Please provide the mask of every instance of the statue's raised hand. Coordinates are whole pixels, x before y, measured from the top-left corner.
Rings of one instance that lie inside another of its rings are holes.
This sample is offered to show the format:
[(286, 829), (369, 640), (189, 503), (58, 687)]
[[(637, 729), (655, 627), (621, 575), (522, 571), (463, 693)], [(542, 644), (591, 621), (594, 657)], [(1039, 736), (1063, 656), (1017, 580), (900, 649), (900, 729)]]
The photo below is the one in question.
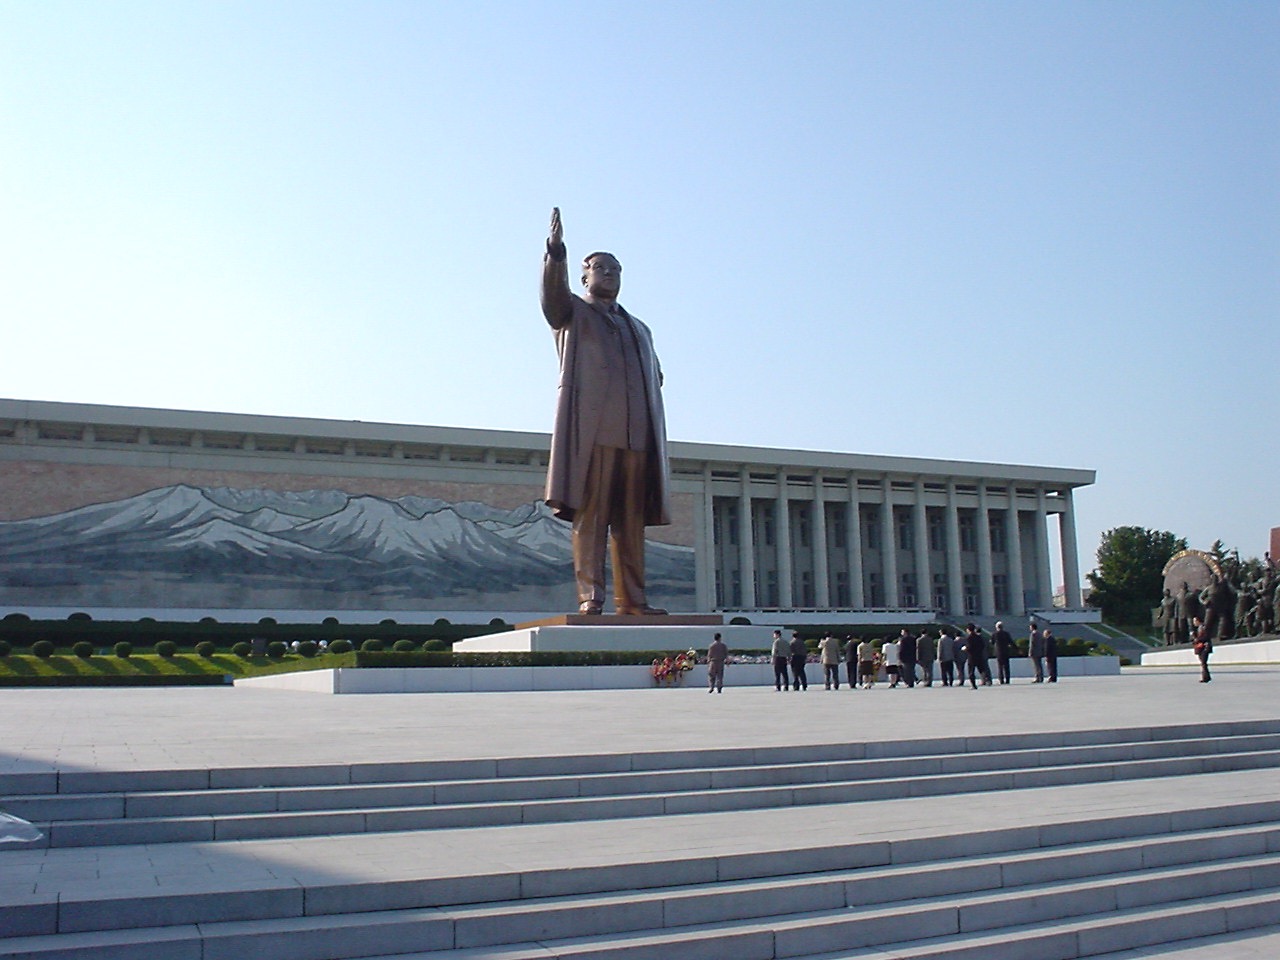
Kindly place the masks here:
[(563, 242), (563, 229), (560, 212), (558, 207), (554, 207), (551, 216), (549, 231), (549, 242), (551, 247), (558, 248)]

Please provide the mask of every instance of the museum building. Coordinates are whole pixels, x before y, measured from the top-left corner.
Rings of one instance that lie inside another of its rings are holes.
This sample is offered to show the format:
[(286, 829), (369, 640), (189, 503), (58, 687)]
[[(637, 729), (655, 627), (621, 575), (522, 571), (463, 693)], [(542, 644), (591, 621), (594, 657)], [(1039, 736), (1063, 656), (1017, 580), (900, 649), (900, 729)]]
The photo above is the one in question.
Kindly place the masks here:
[[(228, 611), (279, 609), (360, 615), (446, 614), (514, 617), (574, 608), (568, 525), (554, 519), (541, 500), (549, 446), (548, 434), (11, 400), (0, 400), (0, 613), (29, 610)], [(1052, 606), (1050, 523), (1070, 609), (1081, 607), (1073, 493), (1096, 478), (1092, 470), (671, 442), (672, 525), (649, 528), (646, 554), (651, 598), (675, 611), (723, 612), (930, 610), (952, 617), (1018, 615)]]

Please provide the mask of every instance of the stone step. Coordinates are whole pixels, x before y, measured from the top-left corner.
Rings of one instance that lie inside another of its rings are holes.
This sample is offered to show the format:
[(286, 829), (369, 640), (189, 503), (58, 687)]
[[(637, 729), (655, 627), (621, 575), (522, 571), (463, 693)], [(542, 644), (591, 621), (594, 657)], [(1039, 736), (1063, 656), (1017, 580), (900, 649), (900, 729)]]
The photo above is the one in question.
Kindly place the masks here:
[(397, 762), (232, 768), (0, 773), (0, 794), (6, 801), (28, 795), (117, 795), (151, 792), (205, 791), (489, 780), (623, 773), (644, 773), (715, 768), (815, 764), (934, 756), (951, 757), (979, 754), (1021, 753), (1069, 748), (1182, 741), (1190, 743), (1280, 733), (1280, 719), (1128, 728), (1112, 728), (887, 741), (820, 743), (802, 745), (611, 754), (566, 755)]
[(908, 757), (773, 764), (729, 764), (698, 769), (589, 774), (551, 773), (546, 775), (360, 784), (323, 784), (293, 787), (248, 787), (187, 790), (36, 794), (0, 797), (0, 807), (24, 819), (53, 822), (410, 807), (492, 801), (561, 799), (764, 786), (862, 781), (1038, 767), (1055, 767), (1280, 749), (1280, 734), (1256, 734), (1224, 737), (1150, 741), (967, 753), (927, 753)]
[[(1076, 881), (1098, 874), (1136, 876), (1142, 871), (1175, 870), (1229, 858), (1239, 864), (1252, 857), (1251, 868), (1278, 869), (1262, 859), (1280, 855), (1280, 805), (1280, 801), (1184, 812), (1177, 819), (1153, 818), (1149, 835), (1138, 837), (1126, 817), (1060, 823), (1033, 830), (999, 830), (925, 838), (900, 844), (866, 843), (698, 860), (667, 859), (558, 871), (550, 875), (508, 874), (456, 876), (307, 886), (285, 885), (272, 889), (218, 889), (196, 894), (125, 895), (78, 902), (72, 898), (0, 909), (0, 930), (39, 938), (22, 947), (61, 942), (64, 935), (114, 932), (129, 928), (203, 927), (215, 922), (252, 921), (264, 937), (278, 920), (292, 933), (357, 916), (394, 923), (408, 919), (405, 910), (427, 910), (433, 923), (443, 910), (454, 920), (453, 942), (476, 942), (485, 925), (508, 925), (511, 931), (564, 929), (565, 918), (611, 916), (614, 932), (659, 925), (686, 925), (815, 910), (923, 897), (949, 897), (1009, 887)], [(132, 943), (107, 936), (103, 944)]]
[[(1082, 946), (1080, 917), (1111, 921), (1105, 950), (1149, 941), (1152, 919), (1194, 889), (1196, 906), (1212, 898), (1221, 917), (1236, 914), (1238, 927), (1254, 915), (1257, 925), (1275, 923), (1280, 905), (1280, 852), (1200, 862), (1207, 835), (1188, 837), (1181, 854), (1192, 862), (1087, 876), (1086, 863), (1106, 854), (1152, 845), (1161, 859), (1180, 841), (1095, 845), (1025, 857), (1035, 864), (1018, 880), (1004, 869), (1023, 858), (996, 857), (777, 880), (538, 901), (236, 922), (198, 922), (169, 926), (0, 941), (0, 956), (69, 960), (155, 956), (237, 960), (245, 954), (283, 960), (327, 960), (417, 952), (422, 958), (471, 957), (811, 956), (900, 943), (908, 930), (912, 939), (950, 938), (947, 944), (907, 944), (902, 956), (970, 956), (964, 950), (991, 949), (993, 943), (1025, 942), (1033, 954), (991, 953), (991, 957), (1044, 954), (1049, 944)], [(1276, 843), (1280, 824), (1266, 828), (1267, 843)], [(1268, 902), (1258, 888), (1272, 892)]]
[[(1199, 755), (942, 774), (894, 776), (877, 779), (783, 783), (776, 786), (673, 790), (664, 792), (470, 803), (440, 803), (406, 807), (352, 808), (216, 815), (49, 821), (38, 815), (39, 806), (9, 808), (42, 828), (51, 848), (349, 834), (641, 817), (839, 803), (1017, 789), (1131, 779), (1144, 779), (1274, 767), (1280, 762), (1279, 747), (1233, 753), (1218, 748)], [(1199, 747), (1222, 746), (1200, 742)]]
[[(1139, 777), (1176, 775), (1269, 765), (1273, 759), (1263, 747), (1280, 748), (1280, 735), (1245, 732), (1230, 736), (1201, 736), (1186, 740), (1164, 738), (979, 752), (936, 752), (939, 740), (899, 744), (906, 756), (856, 760), (727, 766), (688, 770), (649, 769), (642, 772), (529, 776), (416, 783), (188, 790), (83, 794), (20, 795), (0, 798), (0, 807), (47, 828), (47, 843), (57, 847), (370, 832), (586, 818), (606, 818), (850, 801)], [(598, 765), (599, 757), (533, 758), (523, 768), (553, 769), (556, 761), (568, 766)], [(1143, 738), (1170, 730), (1142, 731)], [(475, 773), (470, 764), (454, 771)], [(1098, 739), (1114, 741), (1114, 731)], [(720, 762), (743, 758), (718, 756)]]

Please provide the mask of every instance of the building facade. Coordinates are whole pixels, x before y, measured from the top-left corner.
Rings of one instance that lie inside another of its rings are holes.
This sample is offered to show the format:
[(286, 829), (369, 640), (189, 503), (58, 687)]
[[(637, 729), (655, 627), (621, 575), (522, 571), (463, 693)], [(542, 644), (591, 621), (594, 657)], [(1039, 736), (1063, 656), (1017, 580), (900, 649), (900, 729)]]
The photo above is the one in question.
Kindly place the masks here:
[[(547, 434), (0, 400), (0, 611), (212, 612), (229, 618), (248, 611), (291, 611), (302, 616), (531, 616), (574, 608), (569, 531), (540, 501), (550, 438)], [(1094, 471), (672, 442), (673, 524), (650, 529), (647, 557), (651, 597), (677, 611), (726, 611), (931, 609), (950, 616), (1018, 614), (1051, 606), (1050, 525), (1054, 525), (1069, 608), (1081, 606), (1072, 492), (1094, 481)]]

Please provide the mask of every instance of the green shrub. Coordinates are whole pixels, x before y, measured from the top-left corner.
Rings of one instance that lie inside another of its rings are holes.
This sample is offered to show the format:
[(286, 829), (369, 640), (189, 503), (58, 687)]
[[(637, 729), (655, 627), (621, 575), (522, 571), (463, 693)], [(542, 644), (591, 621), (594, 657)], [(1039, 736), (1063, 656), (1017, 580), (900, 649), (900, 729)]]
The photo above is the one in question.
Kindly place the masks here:
[(451, 645), (445, 641), (437, 638), (428, 640), (423, 644), (422, 649), (429, 652), (447, 651), (451, 649)]
[(205, 659), (211, 659), (216, 652), (216, 644), (210, 641), (201, 641), (195, 645), (195, 653), (199, 656)]
[(369, 638), (362, 642), (360, 649), (367, 652), (382, 652), (385, 648), (383, 641), (375, 638)]
[(38, 640), (32, 646), (31, 650), (33, 655), (42, 659), (47, 659), (53, 655), (55, 648), (53, 643), (48, 640)]
[(133, 648), (132, 644), (126, 641), (122, 641), (115, 644), (113, 648), (113, 652), (116, 657), (122, 659), (127, 659), (132, 656)]
[(406, 639), (401, 639), (394, 642), (392, 650), (396, 652), (412, 652), (419, 648), (413, 641)]
[(72, 651), (76, 657), (86, 660), (91, 658), (94, 652), (94, 648), (92, 644), (86, 641), (80, 641), (73, 644)]
[(11, 645), (6, 641), (0, 640), (0, 658), (5, 658), (11, 653)]
[(299, 644), (297, 652), (304, 658), (312, 658), (316, 656), (320, 650), (317, 642), (312, 640), (304, 640)]
[(232, 654), (242, 659), (246, 659), (250, 657), (252, 653), (252, 647), (250, 643), (245, 641), (241, 641), (234, 644), (231, 649)]
[(337, 639), (330, 644), (327, 652), (335, 654), (350, 653), (354, 648), (353, 643), (347, 639)]
[(175, 642), (170, 640), (161, 640), (155, 644), (155, 652), (158, 656), (168, 659), (174, 657), (177, 651), (177, 646)]
[(268, 657), (278, 660), (283, 658), (287, 652), (287, 645), (282, 641), (277, 640), (269, 643), (267, 647), (267, 653)]

